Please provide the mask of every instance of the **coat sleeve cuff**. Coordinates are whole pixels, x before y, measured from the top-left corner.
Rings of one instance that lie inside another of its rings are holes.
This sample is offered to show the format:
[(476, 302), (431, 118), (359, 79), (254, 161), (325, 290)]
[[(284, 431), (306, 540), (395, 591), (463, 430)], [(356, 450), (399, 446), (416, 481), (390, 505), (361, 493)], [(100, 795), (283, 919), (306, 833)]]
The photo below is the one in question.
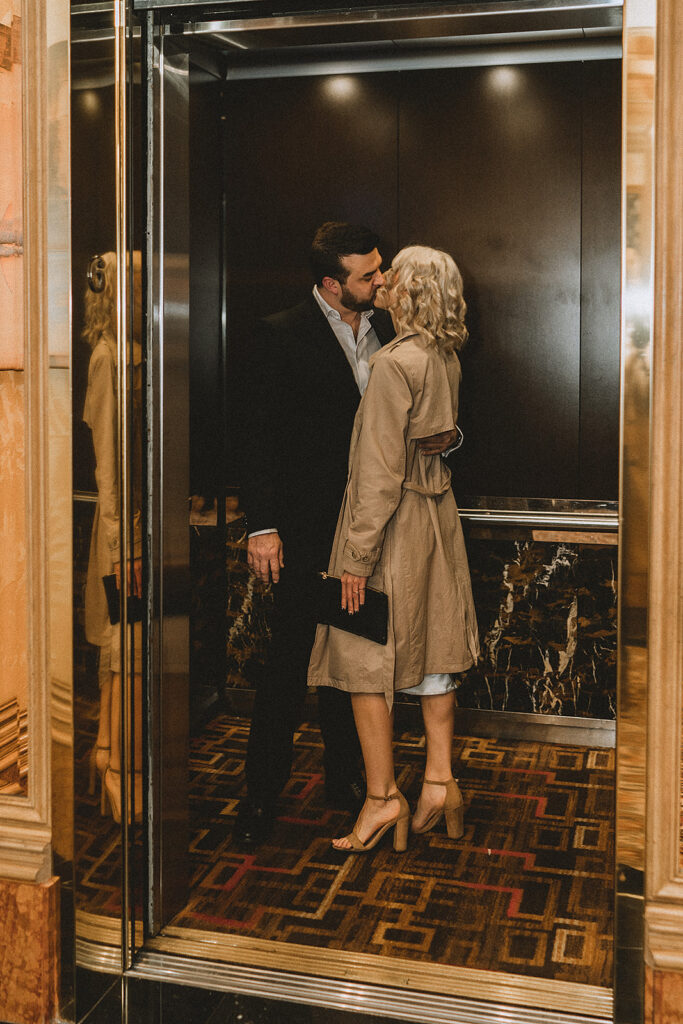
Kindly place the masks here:
[(364, 550), (360, 549), (349, 541), (346, 541), (344, 548), (342, 561), (343, 571), (351, 573), (358, 576), (366, 577), (370, 577), (373, 573), (380, 554), (380, 549)]

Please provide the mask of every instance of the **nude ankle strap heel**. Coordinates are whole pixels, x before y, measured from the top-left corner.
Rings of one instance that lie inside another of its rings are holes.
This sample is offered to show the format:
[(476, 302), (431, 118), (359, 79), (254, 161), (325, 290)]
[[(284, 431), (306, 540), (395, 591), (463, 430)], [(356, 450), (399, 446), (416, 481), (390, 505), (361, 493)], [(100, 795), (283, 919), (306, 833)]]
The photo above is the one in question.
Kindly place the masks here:
[(377, 796), (367, 793), (367, 799), (386, 802), (398, 799), (399, 807), (397, 818), (381, 826), (364, 842), (359, 839), (355, 829), (345, 838), (350, 842), (350, 849), (342, 847), (334, 847), (344, 852), (366, 852), (374, 848), (386, 832), (393, 828), (394, 832), (393, 845), (395, 852), (405, 852), (408, 844), (408, 831), (410, 815), (408, 803), (400, 792), (395, 790), (387, 796)]
[(456, 780), (452, 778), (446, 781), (440, 781), (424, 779), (422, 784), (440, 786), (446, 788), (445, 800), (442, 808), (433, 811), (422, 826), (413, 827), (413, 832), (421, 834), (426, 833), (436, 826), (442, 817), (445, 817), (448, 838), (459, 839), (464, 835), (464, 801)]

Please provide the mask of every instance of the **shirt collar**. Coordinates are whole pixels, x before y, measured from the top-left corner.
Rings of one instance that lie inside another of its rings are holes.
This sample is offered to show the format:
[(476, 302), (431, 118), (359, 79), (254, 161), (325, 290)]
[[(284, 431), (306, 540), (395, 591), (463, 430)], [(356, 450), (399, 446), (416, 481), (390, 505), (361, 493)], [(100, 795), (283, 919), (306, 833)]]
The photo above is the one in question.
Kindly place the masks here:
[[(313, 295), (321, 310), (328, 320), (334, 320), (341, 321), (341, 316), (339, 312), (327, 303), (320, 293), (316, 285), (313, 286)], [(361, 312), (361, 318), (370, 319), (374, 313), (374, 308)]]

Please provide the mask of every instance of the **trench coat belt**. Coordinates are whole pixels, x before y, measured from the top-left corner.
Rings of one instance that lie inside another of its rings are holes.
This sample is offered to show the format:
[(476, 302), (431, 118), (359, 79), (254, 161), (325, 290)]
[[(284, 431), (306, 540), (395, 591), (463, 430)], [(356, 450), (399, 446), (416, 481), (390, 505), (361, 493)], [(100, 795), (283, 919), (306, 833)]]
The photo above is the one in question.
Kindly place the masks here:
[(403, 482), (403, 489), (411, 491), (429, 497), (436, 497), (445, 493), (450, 487), (451, 482), (449, 476), (440, 488), (428, 488), (414, 482), (407, 480)]

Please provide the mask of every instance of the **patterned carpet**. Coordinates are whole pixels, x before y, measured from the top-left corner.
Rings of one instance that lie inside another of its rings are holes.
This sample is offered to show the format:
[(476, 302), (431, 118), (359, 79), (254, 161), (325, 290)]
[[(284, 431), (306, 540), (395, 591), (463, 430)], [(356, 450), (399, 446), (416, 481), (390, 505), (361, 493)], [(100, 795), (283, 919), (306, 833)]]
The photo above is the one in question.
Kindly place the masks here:
[[(246, 936), (469, 967), (512, 972), (611, 987), (612, 952), (614, 751), (475, 738), (456, 740), (454, 761), (466, 802), (466, 831), (462, 841), (450, 841), (441, 825), (434, 834), (412, 837), (407, 854), (395, 854), (388, 839), (369, 855), (345, 856), (330, 849), (329, 837), (348, 829), (348, 816), (325, 809), (322, 797), (320, 733), (305, 723), (296, 737), (296, 764), (271, 841), (255, 855), (240, 853), (231, 846), (231, 833), (239, 792), (248, 725), (242, 720), (219, 715), (193, 743), (191, 758), (191, 805), (193, 818), (191, 898), (173, 925), (238, 933)], [(417, 796), (424, 756), (421, 739), (406, 733), (396, 743), (399, 785), (412, 804)]]
[[(411, 837), (407, 853), (394, 854), (389, 836), (370, 854), (345, 856), (330, 849), (329, 837), (346, 832), (352, 823), (346, 814), (328, 810), (323, 803), (320, 735), (316, 727), (304, 723), (296, 737), (294, 772), (280, 804), (280, 814), (269, 844), (254, 854), (241, 853), (230, 844), (234, 814), (243, 789), (242, 769), (248, 731), (246, 720), (219, 714), (192, 740), (190, 765), (191, 887), (189, 902), (172, 924), (299, 944), (543, 977), (607, 987), (612, 985), (614, 751), (468, 737), (455, 739), (454, 764), (466, 802), (464, 839), (449, 841), (442, 823), (433, 834)], [(88, 738), (83, 736), (77, 798), (78, 907), (96, 914), (117, 915), (120, 904), (120, 841), (117, 826), (98, 815), (97, 798), (86, 793)], [(424, 756), (422, 739), (408, 732), (396, 738), (397, 782), (413, 806), (418, 794)]]

